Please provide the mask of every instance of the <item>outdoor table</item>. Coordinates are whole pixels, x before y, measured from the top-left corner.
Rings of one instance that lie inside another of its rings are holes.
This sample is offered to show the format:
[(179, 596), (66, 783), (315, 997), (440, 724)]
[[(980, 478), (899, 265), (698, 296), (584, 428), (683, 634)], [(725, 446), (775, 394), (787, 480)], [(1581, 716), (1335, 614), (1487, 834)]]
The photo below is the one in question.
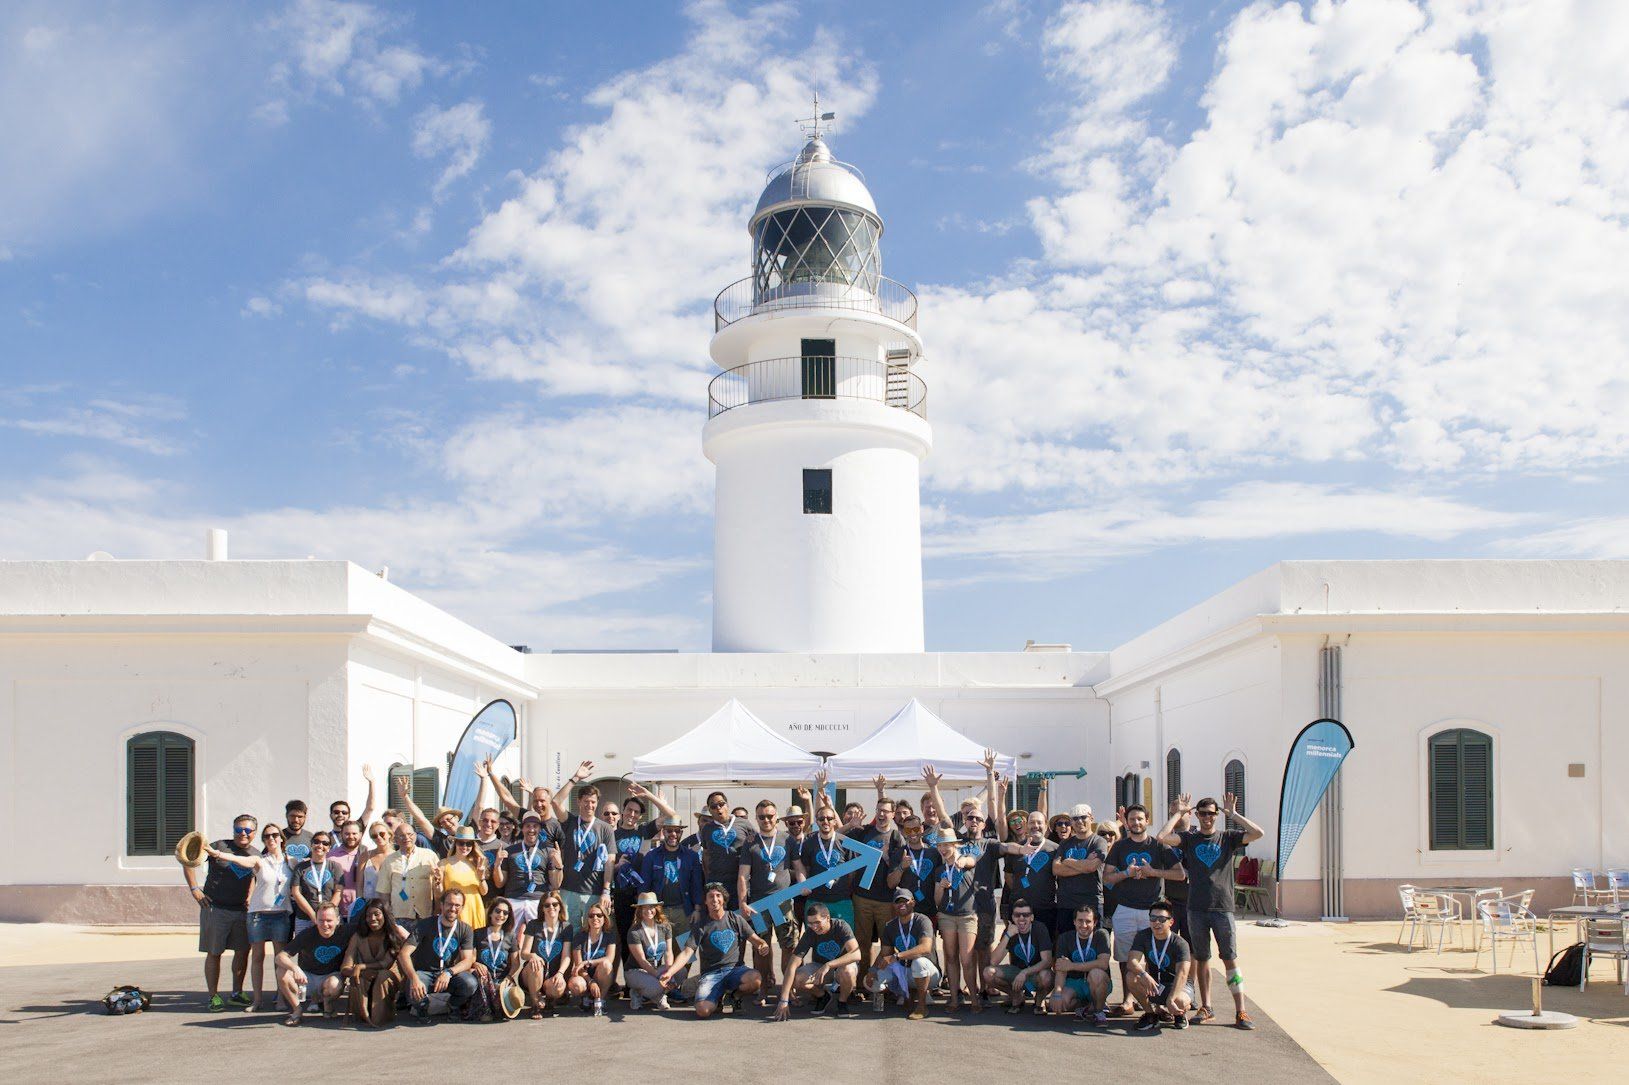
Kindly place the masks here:
[(1497, 897), (1503, 897), (1502, 887), (1495, 886), (1479, 887), (1447, 886), (1437, 886), (1417, 890), (1421, 894), (1449, 896), (1456, 899), (1460, 897), (1465, 898), (1466, 907), (1462, 911), (1462, 919), (1469, 919), (1473, 925), (1473, 936), (1476, 940), (1475, 944), (1479, 946), (1480, 932), (1480, 917), (1475, 914), (1475, 903), (1478, 895), (1490, 893)]
[(1557, 917), (1574, 923), (1576, 938), (1585, 920), (1593, 918), (1617, 918), (1626, 914), (1626, 909), (1621, 906), (1584, 906), (1574, 905), (1549, 909), (1547, 913), (1549, 951), (1552, 959), (1555, 951), (1554, 946), (1555, 921)]

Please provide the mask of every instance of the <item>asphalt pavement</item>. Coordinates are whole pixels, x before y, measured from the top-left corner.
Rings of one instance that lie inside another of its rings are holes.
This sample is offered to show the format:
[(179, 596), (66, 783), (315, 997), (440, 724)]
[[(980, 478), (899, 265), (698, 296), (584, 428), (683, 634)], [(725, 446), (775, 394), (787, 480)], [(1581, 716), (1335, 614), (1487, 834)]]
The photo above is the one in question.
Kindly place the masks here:
[[(458, 1059), (467, 1059), (467, 1079), (486, 1079), (500, 1066), (537, 1075), (611, 1075), (609, 1080), (762, 1080), (786, 1074), (820, 1074), (835, 1082), (1070, 1081), (1105, 1073), (1154, 1081), (1212, 1080), (1244, 1073), (1252, 1085), (1333, 1081), (1327, 1073), (1255, 1005), (1249, 1006), (1260, 1027), (1251, 1034), (1218, 1024), (1136, 1034), (1126, 1018), (1100, 1030), (1071, 1020), (1007, 1014), (999, 1008), (952, 1016), (936, 1008), (924, 1022), (909, 1022), (896, 1007), (877, 1018), (863, 1005), (858, 1019), (804, 1016), (778, 1024), (756, 1009), (701, 1022), (685, 1011), (631, 1013), (625, 1002), (614, 1002), (603, 1020), (572, 1011), (558, 1018), (466, 1025), (445, 1020), (425, 1027), (402, 1018), (383, 1032), (360, 1031), (311, 1018), (297, 1030), (281, 1027), (282, 1013), (205, 1012), (199, 958), (110, 964), (0, 967), (0, 1041), (8, 1082), (191, 1082), (313, 1074), (325, 1080), (459, 1080)], [(125, 1018), (107, 1015), (100, 1000), (112, 985), (134, 983), (154, 994), (150, 1011)]]

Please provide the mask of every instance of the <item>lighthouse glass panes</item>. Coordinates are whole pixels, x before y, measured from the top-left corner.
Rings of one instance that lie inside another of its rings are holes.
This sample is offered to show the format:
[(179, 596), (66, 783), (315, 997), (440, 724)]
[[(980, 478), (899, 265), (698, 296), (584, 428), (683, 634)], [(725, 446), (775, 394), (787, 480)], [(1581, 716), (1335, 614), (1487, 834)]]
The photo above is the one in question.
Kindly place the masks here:
[(785, 209), (765, 217), (758, 225), (755, 245), (754, 266), (756, 301), (771, 300), (809, 284), (833, 284), (860, 289), (875, 295), (881, 274), (878, 223), (860, 212), (829, 207), (802, 206)]

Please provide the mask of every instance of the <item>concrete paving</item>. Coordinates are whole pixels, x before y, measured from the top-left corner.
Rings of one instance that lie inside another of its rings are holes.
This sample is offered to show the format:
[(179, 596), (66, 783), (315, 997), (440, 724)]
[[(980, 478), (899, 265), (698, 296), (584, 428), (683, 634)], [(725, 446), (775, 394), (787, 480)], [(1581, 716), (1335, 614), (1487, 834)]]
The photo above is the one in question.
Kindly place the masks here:
[[(761, 1080), (786, 1073), (820, 1073), (835, 1081), (1074, 1081), (1089, 1073), (1131, 1074), (1140, 1080), (1207, 1080), (1246, 1072), (1252, 1085), (1332, 1081), (1326, 1072), (1256, 1006), (1250, 1006), (1261, 1027), (1253, 1034), (1214, 1024), (1178, 1032), (1133, 1033), (1128, 1019), (1101, 1030), (1055, 1019), (1007, 1015), (998, 1009), (952, 1017), (939, 1010), (925, 1022), (909, 1022), (892, 1009), (884, 1019), (801, 1018), (776, 1024), (757, 1010), (704, 1022), (682, 1012), (633, 1014), (618, 1002), (603, 1021), (575, 1013), (538, 1022), (416, 1025), (403, 1020), (384, 1032), (361, 1032), (314, 1020), (294, 1031), (280, 1026), (281, 1013), (205, 1012), (202, 1006), (200, 957), (181, 959), (0, 968), (0, 1036), (9, 1081), (170, 1082), (281, 1076), (304, 1069), (327, 1080), (372, 1080), (383, 1074), (431, 1080), (454, 1078), (455, 1058), (483, 1078), (495, 1065), (531, 1067), (536, 1075), (611, 1075), (610, 1080)], [(155, 994), (151, 1011), (130, 1017), (106, 1016), (99, 998), (116, 983), (136, 983)]]

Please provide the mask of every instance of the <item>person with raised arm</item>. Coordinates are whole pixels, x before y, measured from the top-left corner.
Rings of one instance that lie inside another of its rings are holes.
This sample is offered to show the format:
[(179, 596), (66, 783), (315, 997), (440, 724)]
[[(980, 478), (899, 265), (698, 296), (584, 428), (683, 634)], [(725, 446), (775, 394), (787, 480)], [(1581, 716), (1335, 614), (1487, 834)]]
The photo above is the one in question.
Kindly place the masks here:
[(412, 799), (408, 776), (400, 776), (397, 780), (398, 798), (411, 821), (431, 842), (431, 847), (437, 858), (446, 858), (452, 854), (454, 849), (453, 840), (459, 826), (464, 819), (464, 812), (450, 807), (438, 808), (433, 818), (427, 817)]
[(1024, 826), (1000, 849), (1015, 867), (1005, 889), (1010, 905), (1008, 922), (1011, 923), (1011, 910), (1021, 900), (1029, 904), (1035, 921), (1051, 932), (1056, 926), (1056, 882), (1053, 871), (1054, 861), (1060, 853), (1060, 846), (1047, 838), (1044, 816), (1039, 810), (1029, 813)]
[[(627, 799), (622, 803), (613, 832), (615, 843), (615, 862), (612, 875), (613, 920), (620, 950), (618, 965), (625, 972), (629, 966), (628, 932), (634, 924), (635, 900), (646, 888), (642, 871), (644, 854), (659, 836), (660, 818), (676, 812), (659, 796), (659, 792), (630, 780)], [(656, 807), (659, 816), (646, 819), (651, 806)]]
[[(366, 784), (366, 796), (362, 813), (355, 820), (366, 826), (374, 817), (376, 793), (374, 776), (370, 764), (364, 763), (361, 767), (362, 776)], [(353, 819), (349, 802), (342, 798), (330, 803), (329, 812), (333, 834), (337, 839), (345, 823)], [(342, 856), (337, 847), (331, 857), (337, 860)]]
[(792, 995), (795, 990), (811, 998), (814, 1014), (824, 1013), (831, 1001), (831, 986), (836, 988), (838, 1016), (854, 1016), (850, 999), (856, 989), (861, 948), (848, 924), (832, 918), (826, 906), (818, 902), (807, 904), (804, 931), (793, 952), (793, 967), (787, 968), (773, 1020), (781, 1021), (789, 1020)]
[(251, 871), (253, 881), (249, 891), (246, 923), (250, 954), (252, 996), (245, 1008), (248, 1013), (259, 1009), (263, 987), (266, 946), (271, 946), (274, 959), (292, 937), (290, 891), (292, 871), (282, 847), (285, 834), (280, 826), (272, 822), (261, 829), (262, 851), (258, 854), (240, 854), (234, 850), (224, 851), (212, 846), (205, 849), (210, 858)]
[[(1235, 909), (1234, 857), (1264, 835), (1262, 828), (1239, 813), (1235, 794), (1225, 794), (1226, 815), (1240, 828), (1224, 828), (1218, 819), (1221, 812), (1214, 798), (1203, 798), (1195, 805), (1190, 794), (1180, 794), (1171, 817), (1158, 836), (1160, 843), (1177, 849), (1188, 885), (1188, 933), (1199, 995), (1192, 1022), (1198, 1024), (1213, 1019), (1210, 964), (1213, 940), (1226, 972), (1226, 982), (1234, 1004), (1236, 1029), (1252, 1030), (1256, 1027), (1245, 1008), (1242, 979), (1237, 964)], [(1181, 822), (1190, 812), (1199, 820), (1197, 829), (1178, 829)]]
[(547, 891), (557, 890), (562, 882), (563, 860), (558, 845), (545, 840), (543, 834), (543, 819), (529, 811), (522, 820), (520, 841), (499, 849), (492, 874), (493, 882), (504, 900), (508, 901), (513, 919), (511, 926), (517, 933), (537, 917), (539, 903)]
[(737, 885), (740, 861), (747, 842), (749, 826), (731, 811), (727, 796), (721, 791), (712, 791), (705, 799), (706, 811), (697, 813), (698, 828), (695, 837), (702, 859), (703, 874), (706, 882), (725, 886), (730, 911), (738, 908)]
[(996, 893), (1000, 882), (1001, 858), (998, 826), (1003, 813), (1003, 788), (995, 768), (996, 752), (986, 747), (980, 761), (985, 773), (985, 794), (989, 797), (990, 809), (986, 819), (981, 803), (975, 802), (970, 808), (964, 803), (961, 852), (975, 857), (974, 877), (976, 888), (974, 904), (977, 924), (974, 940), (974, 981), (981, 984), (984, 972), (991, 962), (991, 950), (994, 944), (997, 913)]
[(891, 992), (901, 1004), (907, 1006), (909, 1020), (918, 1021), (925, 1017), (929, 990), (937, 983), (941, 973), (934, 959), (934, 929), (928, 918), (915, 912), (915, 895), (911, 890), (899, 889), (894, 892), (892, 903), (895, 914), (883, 931), (884, 948), (873, 964), (874, 1000), (872, 1007), (874, 1013), (884, 1013), (884, 995)]
[(211, 855), (211, 849), (239, 858), (247, 858), (257, 854), (253, 845), (258, 822), (253, 815), (241, 814), (234, 820), (230, 838), (215, 841), (205, 852), (206, 873), (202, 886), (198, 885), (196, 867), (182, 865), (183, 877), (199, 910), (199, 951), (205, 954), (204, 969), (210, 1013), (227, 1009), (228, 1001), (218, 993), (222, 958), (227, 950), (232, 951), (230, 1003), (244, 1006), (251, 1000), (243, 992), (250, 954), (247, 926), (247, 908), (250, 891), (252, 869)]
[(815, 819), (817, 831), (806, 839), (799, 855), (793, 859), (793, 872), (804, 887), (799, 894), (810, 901), (825, 904), (831, 915), (851, 925), (854, 919), (852, 897), (859, 876), (856, 870), (831, 876), (828, 872), (847, 863), (850, 857), (843, 846), (844, 839), (838, 832), (838, 814), (824, 794), (824, 774), (817, 778), (819, 805)]
[[(561, 820), (561, 855), (564, 868), (560, 892), (567, 909), (567, 920), (580, 927), (588, 907), (595, 902), (602, 903), (609, 918), (612, 908), (610, 869), (616, 846), (613, 828), (597, 817), (599, 790), (596, 785), (587, 784), (576, 787), (576, 812)], [(592, 763), (584, 762), (580, 770), (586, 774), (592, 772)]]
[[(939, 786), (942, 776), (930, 765), (924, 765), (921, 770), (935, 809), (941, 812), (938, 829), (937, 846), (940, 858), (940, 873), (934, 887), (938, 930), (944, 943), (945, 971), (949, 986), (948, 1011), (957, 1012), (961, 1007), (962, 983), (965, 978), (970, 1007), (976, 1012), (983, 1010), (979, 993), (980, 979), (976, 971), (976, 940), (978, 924), (976, 901), (978, 887), (975, 872), (980, 860), (980, 846), (964, 849), (949, 818), (942, 813), (946, 808)], [(982, 817), (979, 813), (976, 834), (982, 838)]]
[(665, 987), (683, 973), (692, 959), (699, 960), (700, 973), (683, 984), (686, 996), (692, 999), (696, 1016), (704, 1020), (719, 1012), (726, 998), (738, 1009), (740, 997), (755, 994), (761, 988), (761, 976), (757, 971), (745, 966), (743, 945), (748, 945), (760, 952), (768, 952), (768, 945), (740, 914), (726, 910), (727, 890), (723, 885), (708, 884), (704, 897), (704, 916), (692, 931), (692, 937), (673, 961), (662, 970), (659, 979)]

